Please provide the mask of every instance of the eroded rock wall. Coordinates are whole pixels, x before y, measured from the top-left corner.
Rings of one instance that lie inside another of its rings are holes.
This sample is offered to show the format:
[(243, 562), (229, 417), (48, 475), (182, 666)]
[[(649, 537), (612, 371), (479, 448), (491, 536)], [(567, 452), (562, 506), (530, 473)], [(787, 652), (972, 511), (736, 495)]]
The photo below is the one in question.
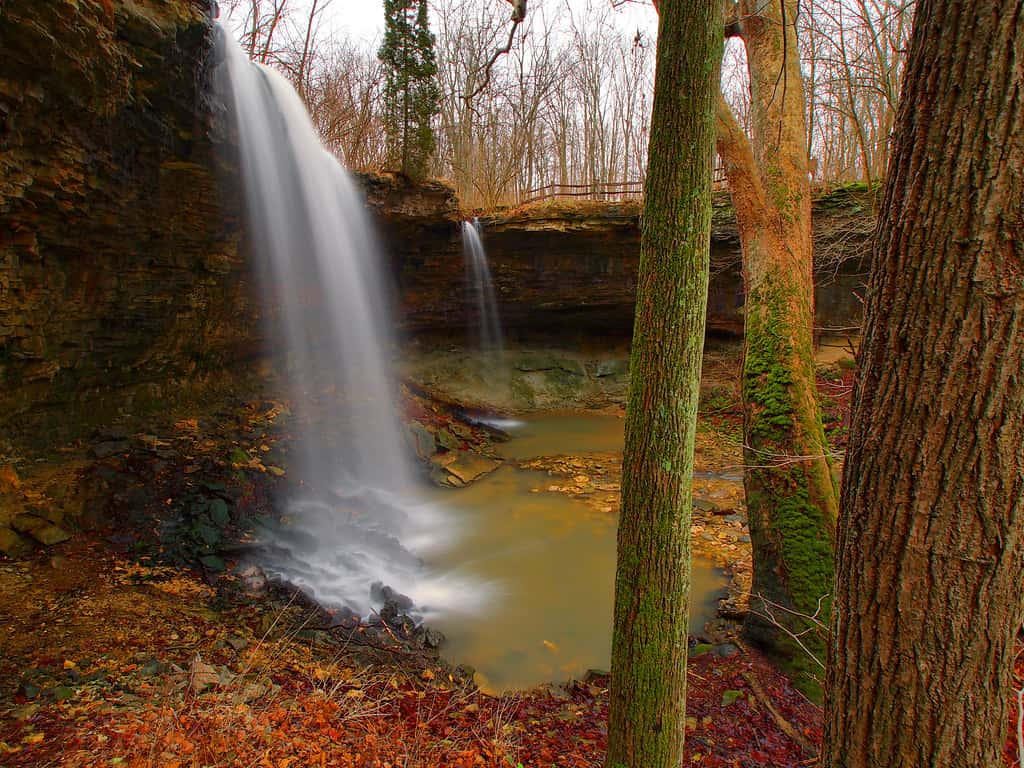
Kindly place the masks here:
[(29, 425), (35, 434), (51, 440), (114, 417), (120, 410), (163, 407), (168, 397), (200, 387), (206, 375), (250, 342), (253, 311), (247, 277), (237, 249), (237, 206), (221, 194), (210, 131), (209, 70), (214, 34), (203, 3), (180, 0), (6, 0), (0, 7), (0, 386), (0, 433)]
[[(511, 335), (526, 335), (547, 329), (555, 335), (630, 337), (640, 242), (639, 202), (617, 203), (555, 203), (482, 219), (484, 238), (503, 322)], [(874, 220), (869, 192), (859, 189), (845, 189), (817, 197), (814, 204), (817, 323), (822, 329), (854, 329), (860, 324), (861, 306), (857, 294), (862, 293)], [(462, 329), (474, 310), (472, 297), (466, 289), (461, 252), (457, 243), (446, 249), (436, 248), (400, 263), (398, 277), (402, 291), (402, 325), (412, 332)], [(743, 329), (743, 297), (739, 239), (734, 213), (725, 195), (716, 199), (712, 239), (712, 276), (709, 291), (708, 328), (713, 331), (741, 334)]]

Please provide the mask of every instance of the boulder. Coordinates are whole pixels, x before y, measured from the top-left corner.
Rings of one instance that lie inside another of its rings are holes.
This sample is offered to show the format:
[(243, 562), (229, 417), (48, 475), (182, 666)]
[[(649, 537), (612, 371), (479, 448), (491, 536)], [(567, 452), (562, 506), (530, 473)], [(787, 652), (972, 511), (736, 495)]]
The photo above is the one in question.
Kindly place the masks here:
[(435, 454), (437, 450), (434, 436), (424, 425), (417, 421), (413, 421), (407, 427), (408, 433), (417, 456), (425, 460), (429, 459)]
[(31, 551), (31, 545), (26, 539), (10, 528), (6, 527), (0, 527), (0, 553), (8, 557), (21, 557), (27, 554)]
[(452, 485), (467, 485), (498, 468), (502, 462), (468, 451), (455, 451), (451, 453), (452, 460), (445, 465), (444, 469), (449, 476), (455, 478), (458, 482)]

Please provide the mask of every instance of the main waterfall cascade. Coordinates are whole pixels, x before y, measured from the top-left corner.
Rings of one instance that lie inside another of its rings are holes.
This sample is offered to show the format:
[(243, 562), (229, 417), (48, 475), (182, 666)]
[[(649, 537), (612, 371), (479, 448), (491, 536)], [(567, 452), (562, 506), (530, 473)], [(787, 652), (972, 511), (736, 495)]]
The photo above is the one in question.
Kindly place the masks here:
[(305, 107), (289, 83), (274, 70), (251, 62), (226, 30), (221, 29), (225, 61), (217, 81), (236, 123), (248, 226), (272, 322), (269, 329), (287, 374), (300, 453), (288, 470), (301, 481), (301, 491), (287, 502), (286, 517), (290, 523), (264, 535), (260, 563), (266, 571), (304, 589), (323, 605), (347, 607), (365, 617), (381, 604), (381, 584), (411, 597), (420, 615), (470, 608), (481, 589), (452, 573), (434, 573), (420, 558), (450, 544), (455, 534), (445, 510), (426, 503), (420, 494), (397, 412), (396, 389), (386, 358), (392, 347), (380, 268), (382, 260), (362, 198), (348, 174), (321, 143)]
[(489, 359), (492, 371), (504, 380), (505, 370), (502, 329), (492, 277), (482, 240), (479, 220), (475, 219), (471, 221), (464, 221), (462, 225), (462, 234), (466, 273), (467, 288), (475, 305), (476, 323), (470, 322), (470, 334), (478, 349)]

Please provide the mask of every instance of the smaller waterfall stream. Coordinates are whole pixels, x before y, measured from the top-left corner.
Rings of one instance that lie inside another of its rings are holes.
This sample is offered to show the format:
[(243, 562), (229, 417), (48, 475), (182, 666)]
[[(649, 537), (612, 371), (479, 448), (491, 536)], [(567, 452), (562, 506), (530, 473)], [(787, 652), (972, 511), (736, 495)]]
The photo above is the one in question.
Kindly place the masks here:
[(481, 235), (481, 226), (478, 219), (464, 221), (462, 225), (462, 233), (468, 293), (475, 304), (475, 323), (469, 322), (470, 336), (476, 347), (489, 359), (492, 372), (503, 381), (507, 378), (505, 372), (502, 327), (491, 273)]

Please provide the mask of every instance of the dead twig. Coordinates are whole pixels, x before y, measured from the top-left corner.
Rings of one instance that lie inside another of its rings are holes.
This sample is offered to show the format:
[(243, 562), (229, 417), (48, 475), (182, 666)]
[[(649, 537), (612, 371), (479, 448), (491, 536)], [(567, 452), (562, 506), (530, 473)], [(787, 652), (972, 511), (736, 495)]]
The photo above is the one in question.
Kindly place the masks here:
[(748, 685), (755, 696), (786, 736), (799, 745), (806, 755), (810, 756), (815, 755), (817, 751), (813, 744), (794, 726), (779, 713), (756, 677), (749, 671), (743, 671), (741, 675)]

